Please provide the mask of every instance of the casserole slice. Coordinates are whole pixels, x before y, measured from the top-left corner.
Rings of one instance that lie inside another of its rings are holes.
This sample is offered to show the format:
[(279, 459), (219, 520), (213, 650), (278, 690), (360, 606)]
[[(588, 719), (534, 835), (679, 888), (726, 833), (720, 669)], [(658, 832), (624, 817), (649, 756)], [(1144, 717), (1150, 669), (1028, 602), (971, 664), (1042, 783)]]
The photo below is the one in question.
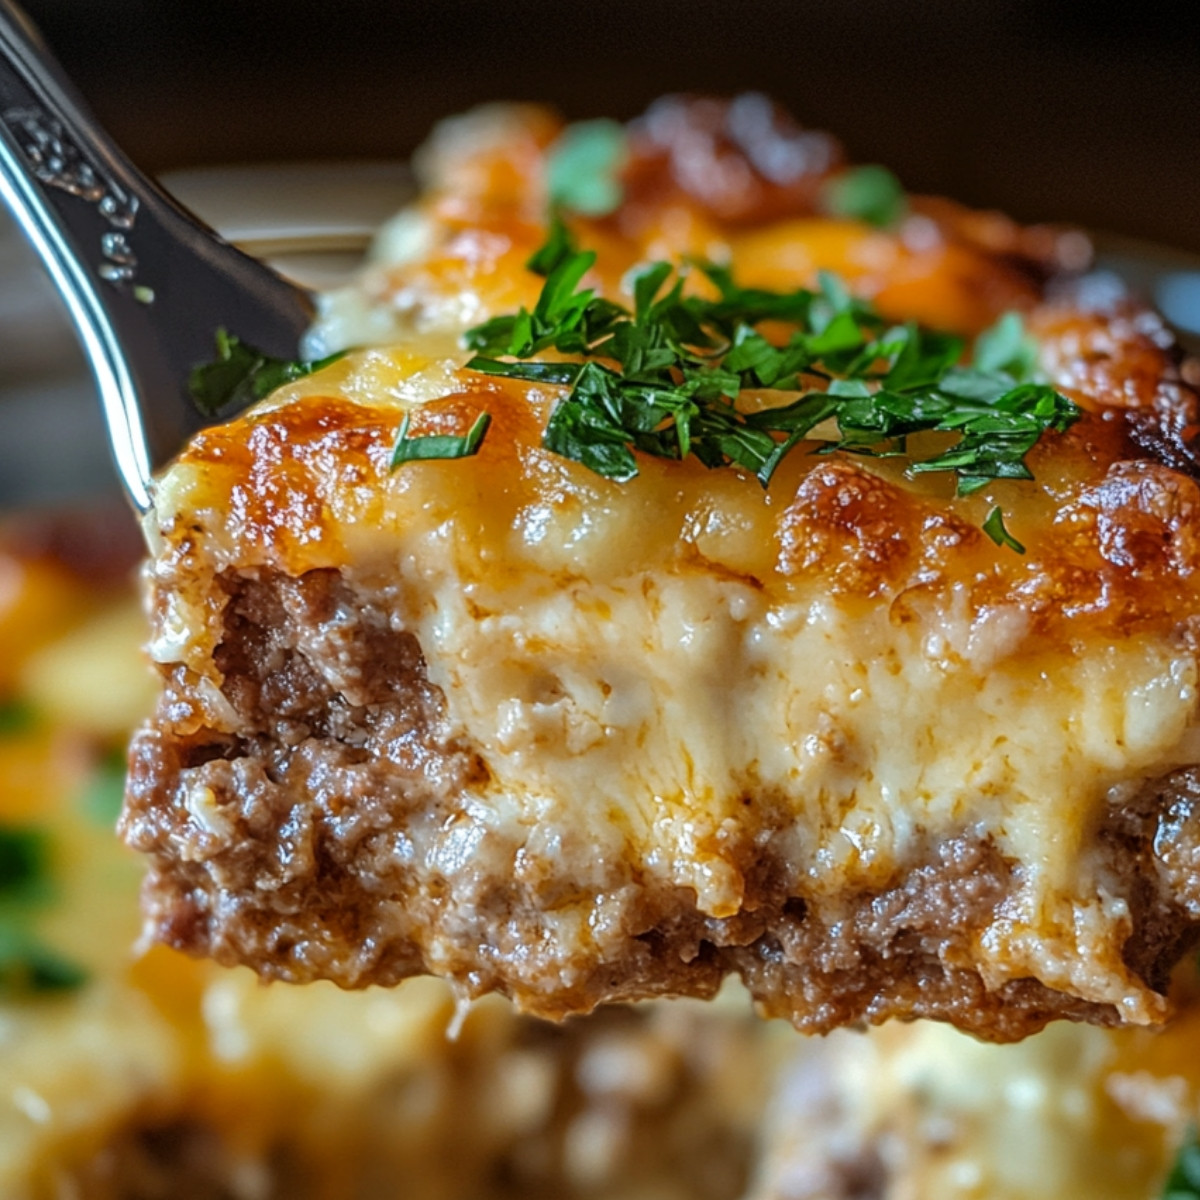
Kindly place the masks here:
[[(1088, 256), (1081, 237), (901, 194), (882, 176), (848, 170), (836, 145), (751, 96), (731, 102), (667, 99), (629, 129), (564, 130), (540, 109), (489, 109), (441, 129), (425, 154), (426, 194), (384, 233), (381, 256), (353, 290), (330, 298), (312, 353), (366, 344), (195, 439), (158, 483), (146, 578), (162, 697), (133, 744), (123, 836), (150, 859), (143, 904), (150, 937), (272, 978), (359, 987), (431, 972), (470, 996), (500, 990), (525, 1010), (552, 1018), (651, 995), (713, 995), (726, 973), (740, 974), (764, 1011), (811, 1031), (894, 1016), (939, 1018), (994, 1041), (1021, 1038), (1057, 1016), (1106, 1024), (1163, 1022), (1169, 973), (1196, 935), (1198, 502), (1193, 446), (1197, 398), (1162, 322), (1100, 280), (1073, 278)], [(566, 154), (571, 188), (554, 190)]]

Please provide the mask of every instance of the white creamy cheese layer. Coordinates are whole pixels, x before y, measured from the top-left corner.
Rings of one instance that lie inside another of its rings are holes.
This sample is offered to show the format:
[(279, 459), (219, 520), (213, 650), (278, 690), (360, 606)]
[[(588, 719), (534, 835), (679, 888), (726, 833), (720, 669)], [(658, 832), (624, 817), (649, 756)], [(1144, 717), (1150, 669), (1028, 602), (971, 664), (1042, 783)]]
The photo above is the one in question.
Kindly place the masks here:
[(1103, 894), (1089, 857), (1087, 838), (1115, 786), (1158, 775), (1195, 757), (1196, 668), (1192, 657), (1153, 637), (1133, 638), (1090, 654), (978, 657), (988, 621), (891, 624), (886, 608), (852, 610), (819, 594), (781, 608), (744, 583), (703, 572), (641, 574), (610, 582), (530, 575), (504, 588), (456, 568), (453, 540), (442, 529), (417, 539), (395, 564), (405, 582), (404, 622), (416, 632), (454, 724), (479, 748), (493, 779), (484, 801), (524, 824), (572, 830), (574, 845), (591, 858), (639, 861), (669, 883), (694, 890), (701, 912), (731, 917), (743, 904), (743, 875), (724, 845), (751, 803), (780, 809), (788, 817), (788, 857), (805, 892), (818, 895), (885, 887), (899, 867), (922, 860), (936, 841), (960, 835), (988, 838), (1024, 869), (1019, 889), (977, 950), (981, 964), (998, 982), (1028, 974), (1098, 1002), (1121, 1002), (1103, 977), (1092, 979), (1088, 944), (1123, 915), (1123, 903)]

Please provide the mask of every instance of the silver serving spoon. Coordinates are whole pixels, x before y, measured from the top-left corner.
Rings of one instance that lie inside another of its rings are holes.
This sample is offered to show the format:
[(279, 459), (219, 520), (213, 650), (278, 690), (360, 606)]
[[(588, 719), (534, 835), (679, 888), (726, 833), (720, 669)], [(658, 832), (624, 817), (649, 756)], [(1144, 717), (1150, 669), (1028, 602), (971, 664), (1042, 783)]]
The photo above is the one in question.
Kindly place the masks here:
[(151, 507), (153, 471), (177, 453), (190, 435), (212, 421), (195, 409), (185, 390), (190, 369), (213, 358), (215, 329), (222, 327), (270, 355), (291, 359), (314, 313), (311, 295), (224, 241), (133, 166), (99, 127), (25, 15), (7, 0), (0, 0), (0, 191), (63, 296), (96, 379), (118, 472), (133, 504), (143, 513)]

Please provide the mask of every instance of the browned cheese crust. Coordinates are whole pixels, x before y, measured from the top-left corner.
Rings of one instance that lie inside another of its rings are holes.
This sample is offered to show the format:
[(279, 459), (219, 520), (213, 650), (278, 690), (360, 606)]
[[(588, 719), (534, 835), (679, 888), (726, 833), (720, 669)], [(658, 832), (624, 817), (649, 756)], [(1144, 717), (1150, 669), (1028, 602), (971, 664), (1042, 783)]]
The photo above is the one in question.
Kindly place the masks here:
[[(660, 995), (711, 995), (727, 973), (740, 974), (764, 1010), (811, 1032), (890, 1017), (943, 1019), (991, 1040), (1016, 1040), (1059, 1016), (1108, 1024), (1165, 1020), (1167, 977), (1200, 925), (1200, 783), (1179, 746), (1097, 771), (1086, 800), (1063, 800), (1074, 840), (1067, 883), (1053, 886), (1045, 927), (1021, 914), (1038, 871), (1012, 841), (1023, 809), (994, 782), (967, 789), (952, 818), (916, 815), (878, 861), (860, 847), (837, 876), (797, 833), (799, 799), (766, 773), (747, 773), (711, 828), (697, 826), (691, 854), (736, 880), (732, 904), (682, 880), (627, 834), (618, 854), (581, 818), (575, 823), (499, 788), (502, 758), (461, 718), (438, 655), (412, 614), (422, 565), (397, 551), (387, 570), (347, 549), (346, 528), (373, 521), (402, 407), (370, 404), (338, 382), (199, 436), (180, 460), (207, 504), (159, 513), (150, 594), (163, 689), (155, 717), (134, 740), (123, 836), (150, 859), (143, 904), (153, 938), (275, 979), (385, 985), (427, 970), (454, 980), (468, 996), (500, 990), (528, 1011), (555, 1018), (608, 1002)], [(1169, 336), (1151, 313), (1061, 281), (1087, 258), (1082, 238), (918, 198), (900, 229), (888, 234), (816, 214), (821, 182), (842, 167), (838, 146), (764, 106), (667, 101), (635, 126), (625, 205), (612, 217), (579, 224), (582, 242), (602, 246), (596, 284), (615, 293), (623, 270), (641, 258), (725, 239), (747, 284), (807, 284), (814, 265), (836, 268), (889, 315), (975, 333), (1009, 307), (1024, 311), (1048, 377), (1086, 410), (1066, 435), (1047, 435), (1030, 456), (1037, 483), (1011, 483), (967, 502), (862, 459), (792, 455), (765, 493), (739, 472), (652, 462), (628, 486), (603, 483), (535, 448), (550, 398), (527, 385), (462, 373), (449, 393), (414, 410), (413, 433), (464, 432), (485, 408), (493, 424), (478, 460), (404, 468), (455, 482), (445, 504), (476, 546), (493, 546), (539, 498), (635, 506), (656, 513), (652, 534), (638, 523), (603, 578), (650, 578), (662, 561), (682, 580), (704, 576), (774, 613), (819, 594), (840, 613), (901, 640), (935, 613), (1017, 614), (1021, 635), (979, 667), (980, 679), (1035, 666), (1037, 697), (1064, 679), (1086, 694), (1085, 665), (1124, 645), (1169, 657), (1187, 693), (1198, 599), (1197, 400)], [(424, 213), (441, 235), (440, 251), (375, 279), (418, 324), (443, 286), (530, 302), (520, 264), (542, 237), (528, 183), (557, 127), (542, 113), (523, 113), (500, 155), (441, 153)], [(724, 553), (696, 532), (719, 505), (741, 517), (750, 550)], [(992, 544), (978, 527), (994, 495), (1029, 551), (1022, 557)], [(824, 756), (855, 772), (855, 740), (834, 719), (809, 731)], [(489, 583), (529, 565), (485, 556)], [(180, 596), (189, 602), (183, 651), (161, 649), (178, 632)], [(487, 602), (472, 582), (461, 600), (482, 621)], [(584, 791), (563, 798), (581, 814), (597, 801)], [(1018, 925), (1040, 949), (1016, 952)], [(1044, 738), (1083, 737), (1070, 721)], [(1081, 932), (1095, 903), (1102, 932)], [(846, 808), (826, 823), (850, 829)], [(543, 707), (562, 699), (550, 680)]]

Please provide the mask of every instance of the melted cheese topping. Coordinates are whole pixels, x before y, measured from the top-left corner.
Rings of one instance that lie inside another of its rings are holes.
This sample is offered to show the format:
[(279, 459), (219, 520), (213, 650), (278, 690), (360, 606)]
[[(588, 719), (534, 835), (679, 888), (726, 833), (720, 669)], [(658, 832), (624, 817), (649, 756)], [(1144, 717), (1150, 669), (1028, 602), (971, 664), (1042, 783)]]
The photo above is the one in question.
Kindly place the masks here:
[[(339, 570), (352, 585), (386, 597), (392, 623), (416, 634), (457, 736), (480, 753), (489, 780), (462, 802), (536, 853), (540, 845), (582, 891), (554, 912), (564, 962), (600, 921), (607, 863), (626, 862), (659, 885), (688, 889), (702, 915), (730, 918), (745, 902), (746, 830), (784, 827), (791, 885), (817, 899), (878, 890), (955, 836), (993, 844), (1014, 868), (1014, 893), (961, 954), (992, 989), (1027, 976), (1145, 1023), (1162, 1018), (1165, 1004), (1124, 966), (1131, 914), (1099, 865), (1094, 834), (1111, 797), (1197, 758), (1197, 659), (1190, 630), (1198, 602), (1200, 492), (1192, 480), (1140, 456), (1112, 408), (1152, 404), (1167, 366), (1153, 336), (1039, 302), (1037, 283), (1009, 263), (1033, 234), (935, 202), (891, 232), (806, 214), (750, 227), (723, 221), (671, 182), (576, 230), (600, 255), (586, 282), (625, 302), (628, 268), (657, 255), (703, 254), (730, 262), (743, 284), (796, 288), (831, 268), (888, 315), (971, 333), (1011, 306), (1028, 311), (1047, 372), (1086, 412), (1066, 435), (1045, 435), (1030, 457), (1035, 481), (1005, 481), (956, 499), (942, 477), (907, 478), (893, 461), (791, 454), (765, 491), (742, 470), (642, 459), (637, 479), (617, 485), (540, 448), (540, 433), (563, 390), (474, 375), (453, 340), (466, 324), (535, 300), (540, 281), (522, 265), (544, 235), (544, 153), (556, 126), (535, 109), (477, 116), (434, 142), (425, 199), (388, 229), (377, 260), (354, 288), (330, 298), (311, 349), (387, 339), (283, 390), (232, 424), (200, 434), (161, 480), (148, 530), (154, 548), (155, 660), (186, 666), (202, 720), (215, 731), (237, 732), (211, 657), (222, 633), (221, 572)], [(388, 467), (391, 446), (404, 414), (414, 435), (465, 432), (483, 411), (493, 422), (478, 458)], [(979, 527), (996, 504), (1029, 552), (1023, 558), (986, 540)]]

